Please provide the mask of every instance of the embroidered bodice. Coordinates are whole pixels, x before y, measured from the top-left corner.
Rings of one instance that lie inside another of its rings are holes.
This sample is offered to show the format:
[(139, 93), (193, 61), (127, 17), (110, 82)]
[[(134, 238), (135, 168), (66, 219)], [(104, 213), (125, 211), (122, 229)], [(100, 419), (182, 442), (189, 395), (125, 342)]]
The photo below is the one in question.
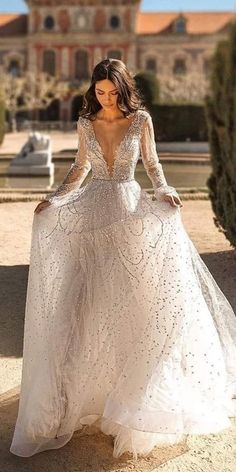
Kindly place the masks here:
[(80, 187), (90, 170), (92, 171), (92, 178), (97, 179), (118, 181), (119, 182), (133, 180), (137, 162), (141, 154), (142, 160), (147, 173), (152, 183), (156, 197), (162, 193), (174, 194), (177, 195), (173, 187), (168, 186), (157, 153), (152, 119), (149, 113), (145, 110), (141, 110), (136, 111), (127, 130), (115, 149), (113, 160), (112, 172), (110, 172), (107, 160), (100, 144), (96, 137), (92, 122), (88, 119), (80, 117), (77, 123), (78, 137), (78, 150), (75, 157), (75, 162), (72, 164), (68, 173), (62, 184), (48, 199), (52, 201), (55, 197), (60, 196), (74, 189)]

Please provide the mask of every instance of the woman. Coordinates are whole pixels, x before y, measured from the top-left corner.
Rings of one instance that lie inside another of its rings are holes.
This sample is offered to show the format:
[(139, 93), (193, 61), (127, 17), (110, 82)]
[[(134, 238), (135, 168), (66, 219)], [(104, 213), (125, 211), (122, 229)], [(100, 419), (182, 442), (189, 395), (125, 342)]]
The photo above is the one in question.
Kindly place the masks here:
[[(214, 433), (230, 426), (229, 417), (234, 415), (232, 398), (235, 393), (236, 337), (236, 323), (233, 310), (195, 249), (182, 224), (180, 212), (181, 201), (175, 189), (167, 185), (156, 151), (152, 120), (148, 112), (141, 107), (133, 79), (122, 61), (106, 59), (94, 68), (90, 87), (85, 95), (84, 106), (78, 121), (79, 146), (75, 161), (61, 186), (51, 196), (36, 206), (33, 227), (25, 322), (22, 381), (18, 416), (11, 448), (12, 453), (22, 456), (29, 456), (47, 449), (60, 448), (69, 441), (75, 431), (92, 424), (114, 438), (113, 457), (118, 457), (126, 451), (132, 452), (134, 458), (147, 454), (158, 444), (172, 444), (181, 440), (185, 434)], [(153, 184), (156, 200), (152, 200), (133, 177), (139, 155)], [(91, 168), (93, 174), (87, 185), (81, 185)]]

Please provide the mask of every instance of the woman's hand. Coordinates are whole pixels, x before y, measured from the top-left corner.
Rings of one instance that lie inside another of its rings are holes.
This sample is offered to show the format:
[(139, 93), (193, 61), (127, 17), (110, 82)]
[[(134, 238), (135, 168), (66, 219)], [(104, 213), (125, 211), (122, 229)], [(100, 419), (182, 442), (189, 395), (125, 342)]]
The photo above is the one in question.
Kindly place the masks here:
[(165, 194), (164, 196), (164, 200), (169, 202), (172, 206), (179, 207), (183, 207), (183, 206), (182, 202), (178, 196), (170, 194)]
[(38, 213), (42, 211), (44, 209), (51, 205), (51, 202), (47, 200), (44, 200), (40, 202), (37, 206), (34, 211), (34, 213)]

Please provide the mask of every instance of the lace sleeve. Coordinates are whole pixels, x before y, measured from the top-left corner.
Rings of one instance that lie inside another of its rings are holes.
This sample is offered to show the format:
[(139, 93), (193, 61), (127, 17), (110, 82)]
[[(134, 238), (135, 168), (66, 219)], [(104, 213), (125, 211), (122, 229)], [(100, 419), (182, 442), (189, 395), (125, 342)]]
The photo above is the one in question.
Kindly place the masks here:
[(87, 157), (85, 134), (83, 127), (79, 119), (77, 123), (78, 139), (78, 149), (76, 153), (74, 163), (72, 163), (67, 174), (64, 179), (61, 185), (52, 193), (47, 197), (47, 201), (53, 202), (62, 197), (76, 188), (76, 189), (80, 187), (85, 179), (91, 168), (91, 164)]
[(151, 116), (148, 113), (148, 115), (142, 126), (140, 145), (141, 149), (141, 156), (146, 172), (152, 183), (155, 195), (158, 200), (162, 195), (166, 194), (178, 196), (175, 188), (168, 185), (166, 181), (162, 166), (159, 159), (156, 149), (156, 145), (153, 124)]

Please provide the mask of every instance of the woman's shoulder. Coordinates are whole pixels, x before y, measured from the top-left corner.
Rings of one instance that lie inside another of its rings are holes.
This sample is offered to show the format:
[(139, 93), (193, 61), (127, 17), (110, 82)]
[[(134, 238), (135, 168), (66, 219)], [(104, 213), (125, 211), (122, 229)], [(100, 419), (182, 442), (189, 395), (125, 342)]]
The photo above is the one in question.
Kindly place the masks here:
[(89, 126), (89, 121), (91, 121), (87, 118), (83, 116), (79, 116), (77, 122), (77, 129), (87, 129)]
[(138, 112), (140, 116), (144, 116), (145, 117), (150, 116), (150, 112), (149, 114), (148, 110), (141, 108), (137, 110), (139, 111)]
[[(151, 116), (149, 112), (145, 109), (139, 108), (141, 109), (136, 110), (136, 114), (138, 119), (138, 123), (141, 124), (146, 121), (151, 119)], [(79, 128), (80, 126), (84, 128), (87, 128), (90, 124), (90, 118), (83, 116), (79, 116), (77, 122), (77, 127)]]
[(83, 116), (81, 116), (79, 115), (77, 122), (78, 123), (83, 123), (89, 120)]
[(151, 120), (152, 119), (150, 113), (145, 109), (139, 109), (138, 112), (139, 123), (141, 126), (143, 122), (144, 123)]
[(148, 110), (144, 109), (139, 109), (138, 111), (139, 117), (143, 119), (143, 120), (147, 120), (149, 118), (150, 120), (151, 116)]

